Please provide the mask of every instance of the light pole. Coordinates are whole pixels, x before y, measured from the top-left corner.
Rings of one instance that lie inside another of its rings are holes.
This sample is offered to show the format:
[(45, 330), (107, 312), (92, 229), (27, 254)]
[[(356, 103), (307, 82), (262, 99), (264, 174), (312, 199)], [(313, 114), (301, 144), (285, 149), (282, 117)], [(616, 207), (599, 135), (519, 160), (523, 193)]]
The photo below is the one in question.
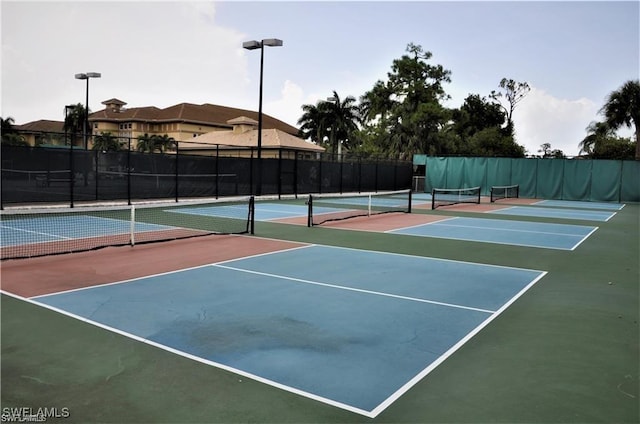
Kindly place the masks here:
[[(337, 148), (338, 161), (341, 161), (341, 155), (342, 145), (340, 141), (335, 139), (336, 125), (335, 116), (331, 127), (332, 151), (335, 144), (338, 143)], [(334, 105), (334, 109), (339, 107), (339, 99), (334, 96), (330, 96), (326, 100)]]
[[(73, 149), (73, 133), (69, 142), (69, 169), (70, 191), (70, 207), (73, 208), (74, 206), (74, 181), (75, 173), (73, 157), (74, 154)], [(69, 110), (73, 110), (75, 106), (73, 105), (65, 105), (65, 123), (64, 127), (65, 137), (65, 143), (66, 145), (67, 133), (67, 128), (68, 114)]]
[(88, 117), (89, 109), (88, 111), (89, 91), (89, 78), (101, 78), (101, 74), (96, 72), (89, 72), (83, 73), (75, 74), (75, 79), (86, 80), (86, 88), (85, 111), (85, 121), (83, 126), (84, 128), (83, 133), (84, 147), (85, 151), (88, 147), (88, 141), (87, 137), (88, 127)]
[(250, 50), (261, 49), (260, 70), (259, 99), (258, 126), (257, 155), (258, 161), (256, 194), (261, 196), (262, 177), (261, 179), (262, 169), (261, 162), (262, 138), (262, 124), (263, 120), (262, 107), (263, 79), (264, 46), (278, 47), (283, 45), (283, 40), (273, 38), (271, 39), (264, 39), (260, 41), (255, 40), (243, 42), (243, 48)]

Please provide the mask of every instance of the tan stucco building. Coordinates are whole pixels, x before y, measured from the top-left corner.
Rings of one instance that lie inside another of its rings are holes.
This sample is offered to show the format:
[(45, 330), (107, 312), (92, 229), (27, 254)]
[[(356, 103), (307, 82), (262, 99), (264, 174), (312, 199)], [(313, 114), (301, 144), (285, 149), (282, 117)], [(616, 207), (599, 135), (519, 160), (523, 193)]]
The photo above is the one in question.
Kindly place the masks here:
[[(95, 136), (104, 133), (109, 133), (127, 144), (131, 141), (131, 150), (137, 149), (137, 137), (144, 135), (167, 135), (180, 142), (180, 148), (199, 154), (213, 154), (216, 150), (220, 155), (248, 156), (255, 153), (257, 146), (257, 138), (258, 112), (210, 104), (199, 105), (188, 103), (181, 103), (162, 109), (153, 106), (130, 108), (125, 108), (126, 102), (113, 98), (102, 102), (105, 108), (89, 115), (91, 135)], [(262, 157), (274, 157), (292, 155), (297, 151), (306, 156), (321, 152), (325, 149), (296, 137), (299, 129), (263, 113)], [(63, 122), (42, 120), (16, 126), (23, 134), (30, 145), (36, 145), (54, 138), (43, 133), (63, 133)], [(89, 140), (89, 149), (93, 145)]]

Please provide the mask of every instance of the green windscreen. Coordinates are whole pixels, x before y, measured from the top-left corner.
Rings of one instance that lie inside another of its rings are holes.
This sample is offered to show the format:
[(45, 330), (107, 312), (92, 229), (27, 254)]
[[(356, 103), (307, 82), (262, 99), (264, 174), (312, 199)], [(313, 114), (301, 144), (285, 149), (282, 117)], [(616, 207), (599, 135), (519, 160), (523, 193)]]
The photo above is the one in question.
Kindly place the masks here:
[(597, 160), (585, 159), (500, 158), (425, 157), (419, 159), (426, 162), (425, 192), (430, 192), (434, 189), (460, 189), (480, 186), (482, 195), (489, 195), (491, 186), (500, 186), (519, 185), (519, 197), (533, 198), (617, 202), (640, 202), (640, 161)]

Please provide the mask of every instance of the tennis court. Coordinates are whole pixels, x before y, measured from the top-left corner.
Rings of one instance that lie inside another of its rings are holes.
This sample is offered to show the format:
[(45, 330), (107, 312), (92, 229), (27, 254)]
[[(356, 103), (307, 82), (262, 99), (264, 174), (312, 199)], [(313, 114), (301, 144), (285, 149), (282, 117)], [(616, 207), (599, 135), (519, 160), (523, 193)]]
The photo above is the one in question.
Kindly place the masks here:
[[(131, 231), (131, 223), (125, 219), (113, 219), (94, 216), (78, 215), (76, 216), (64, 216), (15, 219), (10, 222), (4, 221), (0, 222), (0, 247), (13, 246), (34, 243), (45, 243), (65, 240), (114, 235), (127, 234)], [(176, 228), (168, 226), (136, 222), (134, 228), (135, 232), (163, 231)]]
[(531, 204), (539, 206), (562, 207), (572, 208), (589, 209), (597, 209), (617, 211), (621, 210), (625, 205), (618, 203), (596, 202), (579, 201), (571, 200), (542, 200)]
[(491, 210), (487, 212), (492, 214), (511, 215), (533, 217), (552, 218), (594, 221), (606, 222), (615, 216), (616, 212), (601, 211), (571, 208), (558, 208), (527, 206), (510, 206), (501, 209)]
[(415, 226), (390, 231), (388, 233), (461, 240), (494, 243), (522, 246), (566, 250), (574, 250), (592, 234), (596, 231), (598, 227), (548, 223), (544, 223), (523, 221), (460, 217), (454, 217)]
[[(126, 227), (139, 226), (140, 234), (196, 229), (214, 235), (220, 225), (237, 227), (238, 234), (202, 237), (2, 262), (3, 407), (68, 407), (72, 415), (64, 422), (383, 422), (633, 422), (638, 416), (638, 333), (639, 205), (628, 204), (615, 210), (584, 207), (578, 204), (530, 206), (535, 210), (597, 213), (598, 226), (567, 222), (568, 216), (487, 215), (478, 204), (465, 209), (447, 208), (357, 217), (352, 220), (393, 223), (394, 230), (341, 231), (334, 221), (309, 227), (299, 224), (309, 219), (307, 199), (255, 201), (255, 236), (246, 235), (248, 207), (222, 204), (184, 205), (153, 210), (117, 211)], [(56, 216), (66, 226), (95, 227), (60, 233), (55, 237), (104, 238), (94, 228), (113, 226), (114, 213)], [(340, 200), (314, 198), (313, 210), (320, 215), (366, 210), (376, 201), (343, 195)], [(429, 195), (419, 193), (413, 200), (428, 200)], [(496, 206), (510, 208), (509, 199)], [(387, 212), (387, 203), (375, 212)]]
[[(116, 332), (207, 364), (217, 366), (289, 391), (373, 418), (505, 309), (543, 276), (545, 272), (324, 246), (311, 245), (299, 248), (202, 266), (129, 281), (31, 298), (37, 303)], [(332, 264), (328, 271), (324, 264)]]

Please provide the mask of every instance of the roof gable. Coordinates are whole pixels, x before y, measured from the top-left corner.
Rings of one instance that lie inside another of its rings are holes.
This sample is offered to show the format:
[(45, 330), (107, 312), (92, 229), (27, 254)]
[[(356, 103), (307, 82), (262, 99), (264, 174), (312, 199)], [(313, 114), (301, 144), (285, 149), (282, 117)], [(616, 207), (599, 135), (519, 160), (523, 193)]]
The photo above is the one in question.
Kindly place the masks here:
[[(257, 129), (240, 133), (229, 131), (214, 131), (195, 137), (185, 144), (181, 149), (185, 150), (191, 148), (202, 149), (204, 145), (227, 147), (248, 148), (257, 147)], [(324, 148), (277, 129), (264, 129), (262, 132), (261, 147), (269, 149), (283, 149), (298, 150), (318, 152), (325, 152)]]
[(38, 120), (19, 125), (13, 125), (16, 130), (24, 131), (45, 132), (64, 132), (64, 121), (42, 120)]
[[(180, 103), (163, 109), (154, 106), (123, 109), (118, 111), (107, 108), (90, 114), (89, 120), (126, 121), (130, 120), (143, 121), (149, 121), (153, 123), (180, 122), (202, 124), (226, 128), (232, 128), (228, 121), (240, 117), (245, 117), (256, 121), (260, 118), (258, 112), (206, 103), (199, 105), (188, 103)], [(298, 134), (298, 129), (284, 122), (263, 113), (263, 129), (277, 129), (293, 135)]]

